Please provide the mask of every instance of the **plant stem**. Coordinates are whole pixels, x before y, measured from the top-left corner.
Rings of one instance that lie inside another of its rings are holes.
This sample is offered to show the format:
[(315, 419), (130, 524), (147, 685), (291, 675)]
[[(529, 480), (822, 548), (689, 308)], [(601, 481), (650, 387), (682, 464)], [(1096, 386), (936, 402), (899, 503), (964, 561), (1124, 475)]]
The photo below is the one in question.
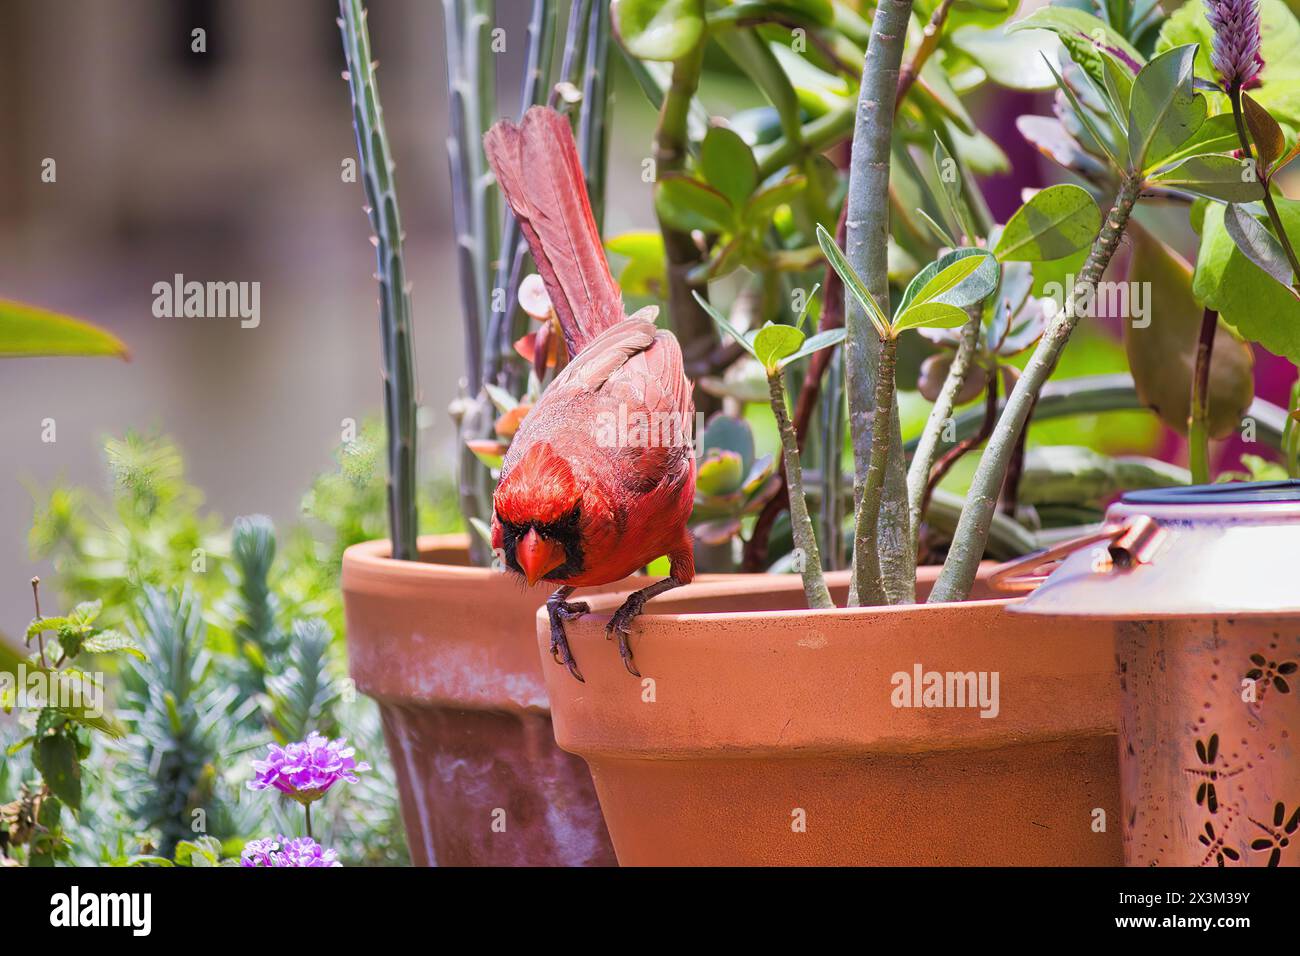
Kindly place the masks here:
[(1251, 140), (1247, 132), (1241, 104), (1241, 88), (1235, 87), (1229, 90), (1229, 95), (1239, 140), (1246, 157), (1252, 159), (1263, 189), (1263, 202), (1272, 224), (1286, 255), (1292, 270), (1292, 288), (1300, 288), (1300, 262), (1285, 229), (1271, 192), (1271, 175), (1265, 173), (1253, 149)]
[[(671, 324), (688, 361), (703, 352), (708, 352), (717, 341), (712, 320), (691, 294), (696, 290), (688, 275), (703, 259), (703, 254), (689, 234), (675, 229), (660, 218), (660, 230), (664, 241), (668, 290), (668, 312)], [(665, 94), (654, 138), (655, 177), (685, 169), (689, 141), (688, 124), (691, 107), (703, 66), (704, 43), (699, 43), (694, 50), (673, 63), (671, 83)], [(701, 392), (697, 397), (697, 410), (708, 416), (721, 407), (719, 400)], [(706, 286), (697, 290), (703, 297), (708, 295)]]
[[(40, 578), (35, 576), (31, 580), (31, 586), (33, 591), (35, 611), (35, 619), (40, 620), (42, 616), (40, 608), (39, 597), (39, 592)], [(38, 646), (38, 655), (42, 668), (47, 668), (48, 666), (45, 655), (45, 645), (43, 632), (38, 632), (37, 636)]]
[[(897, 407), (889, 381), (890, 404), (878, 409), (872, 395), (877, 392), (879, 335), (854, 297), (846, 299), (845, 371), (855, 458), (854, 483), (856, 521), (867, 520), (880, 534), (868, 540), (860, 523), (854, 532), (854, 567), (850, 604), (909, 603), (914, 599), (915, 554), (909, 554), (911, 537)], [(865, 59), (857, 107), (848, 190), (846, 257), (885, 314), (889, 315), (887, 266), (890, 153), (899, 70), (912, 6), (911, 0), (881, 0), (874, 13), (871, 39)], [(863, 505), (869, 467), (866, 450), (875, 448), (874, 432), (888, 432), (882, 446), (890, 454), (883, 468), (879, 501)], [(879, 561), (880, 575), (870, 574), (872, 564)]]
[(306, 836), (309, 838), (313, 838), (310, 803), (304, 803), (305, 819)]
[(1300, 478), (1300, 378), (1292, 387), (1289, 407), (1280, 444), (1287, 473), (1289, 478)]
[(583, 98), (579, 113), (578, 140), (589, 198), (598, 230), (603, 230), (607, 157), (607, 134), (606, 111), (608, 94), (609, 53), (611, 20), (608, 0), (592, 0), (588, 23), (584, 64)]
[(1207, 484), (1210, 480), (1208, 420), (1210, 375), (1214, 343), (1218, 321), (1218, 313), (1213, 309), (1205, 308), (1203, 315), (1196, 351), (1190, 400), (1188, 425), (1189, 463), (1193, 484)]
[(907, 67), (902, 70), (898, 81), (897, 98), (900, 102), (906, 95), (930, 57), (937, 48), (948, 13), (955, 0), (941, 0), (924, 29), (922, 40)]
[(917, 552), (926, 499), (930, 486), (930, 473), (937, 457), (940, 438), (953, 413), (956, 397), (963, 388), (972, 365), (979, 339), (983, 316), (982, 305), (968, 308), (969, 319), (962, 328), (959, 343), (947, 376), (932, 408), (913, 455), (907, 475), (908, 502), (912, 552)]
[(796, 434), (787, 411), (785, 392), (780, 370), (769, 370), (768, 379), (771, 405), (777, 422), (782, 445), (786, 487), (788, 492), (792, 532), (795, 547), (803, 552), (804, 558), (801, 569), (802, 579), (808, 606), (814, 609), (834, 607), (825, 580), (818, 545), (804, 495), (801, 460)]
[[(384, 397), (388, 456), (388, 509), (393, 558), (411, 561), (417, 557), (416, 446), (416, 409), (409, 287), (404, 261), (402, 232), (394, 181), (394, 166), (383, 121), (362, 0), (340, 0), (340, 23), (346, 56), (360, 166), (375, 241), (379, 285)], [(468, 371), (477, 376), (477, 363)]]
[[(879, 553), (878, 534), (880, 514), (883, 507), (882, 495), (890, 451), (892, 430), (888, 428), (874, 428), (868, 467), (855, 518), (854, 556), (853, 571), (858, 595), (883, 593), (882, 568)], [(895, 394), (894, 382), (897, 340), (891, 337), (881, 340), (875, 391), (876, 421), (880, 421), (894, 404)]]
[[(1026, 423), (1026, 427), (1022, 429), (1009, 463), (1001, 495), (1000, 504), (1003, 513), (1014, 519), (1019, 500), (1019, 490), (1025, 466), (1029, 430), (1028, 423), (1034, 418), (1034, 408), (1031, 407)], [(1034, 396), (1036, 405), (1038, 396)]]
[[(1076, 290), (1070, 290), (1065, 303), (1050, 324), (1009, 397), (980, 461), (945, 565), (929, 599), (933, 603), (966, 600), (974, 582), (1012, 454), (1034, 406), (1038, 394), (1051, 375), (1079, 318)], [(1075, 284), (1092, 293), (1114, 254), (1140, 192), (1141, 182), (1126, 176)]]
[(997, 422), (999, 406), (998, 398), (999, 394), (998, 379), (996, 371), (990, 375), (985, 392), (986, 399), (984, 419), (979, 431), (975, 434), (962, 439), (937, 460), (929, 472), (920, 511), (923, 518), (935, 490), (954, 465), (965, 455), (989, 439)]

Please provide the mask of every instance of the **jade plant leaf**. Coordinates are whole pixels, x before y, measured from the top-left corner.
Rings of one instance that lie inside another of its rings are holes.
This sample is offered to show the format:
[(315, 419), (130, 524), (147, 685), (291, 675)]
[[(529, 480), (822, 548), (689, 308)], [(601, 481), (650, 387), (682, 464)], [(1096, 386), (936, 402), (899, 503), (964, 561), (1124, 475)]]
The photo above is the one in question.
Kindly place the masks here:
[(629, 53), (641, 60), (660, 61), (675, 61), (690, 53), (702, 39), (705, 29), (703, 0), (613, 0), (611, 8), (612, 20), (619, 40)]
[(731, 230), (735, 224), (734, 208), (725, 196), (716, 189), (685, 174), (671, 173), (660, 177), (655, 189), (655, 206), (657, 214), (673, 228), (687, 232), (699, 229), (710, 234)]
[[(1202, 303), (1216, 310), (1242, 337), (1260, 344), (1270, 351), (1300, 365), (1300, 301), (1292, 291), (1269, 277), (1238, 248), (1224, 225), (1225, 206), (1211, 203), (1205, 210), (1200, 245), (1193, 280), (1193, 292)], [(1284, 226), (1290, 235), (1300, 235), (1300, 204), (1280, 198), (1276, 200)]]
[(1091, 195), (1081, 187), (1069, 184), (1060, 184), (1040, 191), (1032, 196), (1008, 221), (993, 252), (999, 261), (1035, 261), (1059, 259), (1072, 254), (1091, 243), (1101, 227), (1101, 213)]
[(619, 285), (625, 294), (661, 297), (666, 286), (666, 257), (662, 235), (659, 231), (635, 231), (613, 236), (605, 241), (608, 252), (625, 257), (627, 261), (618, 276)]
[(0, 357), (79, 356), (109, 356), (123, 358), (129, 358), (127, 347), (115, 336), (89, 323), (18, 302), (0, 300)]
[(743, 205), (758, 184), (758, 168), (751, 149), (738, 134), (725, 127), (713, 126), (707, 133), (701, 146), (700, 167), (705, 180), (735, 205)]
[[(1169, 247), (1139, 225), (1130, 222), (1128, 234), (1132, 245), (1128, 276), (1130, 288), (1146, 288), (1148, 314), (1143, 322), (1123, 321), (1123, 339), (1138, 396), (1162, 421), (1183, 435), (1187, 430), (1192, 379), (1203, 311), (1192, 289), (1192, 267)], [(1208, 431), (1214, 439), (1225, 437), (1237, 427), (1254, 398), (1253, 352), (1220, 321), (1216, 334), (1211, 369)]]
[(1193, 89), (1193, 69), (1197, 45), (1189, 44), (1166, 51), (1152, 59), (1141, 71), (1133, 82), (1128, 114), (1128, 134), (1132, 169), (1141, 170), (1151, 168), (1182, 145), (1206, 119), (1207, 107), (1205, 97)]

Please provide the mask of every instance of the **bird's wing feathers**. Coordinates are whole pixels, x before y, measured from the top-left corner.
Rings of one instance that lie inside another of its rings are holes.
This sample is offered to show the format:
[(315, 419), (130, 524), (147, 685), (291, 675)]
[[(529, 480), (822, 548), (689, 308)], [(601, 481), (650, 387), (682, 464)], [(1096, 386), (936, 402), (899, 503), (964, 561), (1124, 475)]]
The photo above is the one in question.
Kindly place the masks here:
[(519, 222), (559, 320), (570, 355), (578, 355), (599, 333), (623, 319), (622, 295), (611, 273), (590, 206), (580, 161), (568, 121), (553, 110), (535, 106), (527, 111), (520, 126), (503, 121), (493, 125), (484, 138), (485, 153), (505, 196)]

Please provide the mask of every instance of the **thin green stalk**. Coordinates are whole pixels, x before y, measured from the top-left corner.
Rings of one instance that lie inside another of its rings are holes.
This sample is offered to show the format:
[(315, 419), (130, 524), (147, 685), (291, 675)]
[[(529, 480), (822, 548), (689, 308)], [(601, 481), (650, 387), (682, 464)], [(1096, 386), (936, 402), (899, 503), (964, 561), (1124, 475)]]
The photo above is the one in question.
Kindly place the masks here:
[(394, 181), (394, 166), (383, 121), (362, 0), (340, 0), (341, 28), (347, 64), (360, 166), (371, 225), (374, 230), (379, 281), (384, 400), (388, 451), (388, 506), (393, 558), (412, 561), (417, 555), (416, 450), (416, 396), (411, 330), (411, 306), (403, 254), (403, 239)]
[(825, 581), (819, 549), (805, 498), (801, 462), (797, 437), (788, 413), (781, 370), (769, 370), (768, 377), (771, 405), (777, 422), (782, 445), (786, 484), (788, 491), (792, 533), (795, 547), (803, 552), (804, 557), (801, 572), (807, 603), (810, 608), (821, 609), (834, 607)]
[[(874, 405), (880, 337), (853, 295), (846, 298), (845, 372), (855, 459), (855, 508), (857, 519), (878, 522), (878, 534), (868, 539), (859, 524), (854, 533), (854, 560), (850, 604), (909, 603), (914, 600), (915, 556), (907, 554), (911, 538), (896, 400), (878, 411)], [(858, 99), (848, 190), (846, 257), (885, 314), (889, 315), (887, 265), (890, 152), (899, 71), (912, 5), (911, 0), (881, 0), (875, 11)], [(885, 464), (879, 509), (861, 506), (869, 465), (867, 456), (876, 430), (889, 432), (886, 450), (893, 449)], [(880, 587), (876, 588), (869, 568), (876, 559), (881, 564)]]
[(965, 507), (943, 569), (929, 599), (933, 603), (966, 600), (974, 582), (1011, 459), (1020, 434), (1025, 427), (1039, 393), (1051, 375), (1079, 318), (1076, 289), (1093, 293), (1116, 250), (1140, 192), (1140, 181), (1126, 177), (1121, 183), (1119, 191), (1066, 302), (1051, 323), (1010, 395), (977, 467)]
[(584, 63), (583, 97), (578, 126), (578, 141), (589, 197), (598, 229), (603, 228), (607, 156), (607, 140), (606, 105), (609, 94), (608, 83), (611, 20), (608, 0), (593, 0), (588, 22)]
[(818, 404), (821, 438), (817, 452), (822, 474), (822, 493), (819, 512), (819, 526), (827, 549), (826, 566), (833, 571), (844, 565), (844, 549), (841, 529), (844, 512), (842, 499), (843, 481), (844, 394), (843, 389), (843, 354), (837, 348), (828, 363), (823, 382), (821, 400)]
[(758, 161), (760, 178), (766, 178), (783, 167), (799, 160), (803, 157), (823, 152), (846, 139), (853, 132), (857, 106), (852, 100), (845, 100), (821, 116), (802, 126), (801, 142), (783, 138), (760, 153)]
[(1197, 347), (1193, 371), (1188, 423), (1189, 465), (1193, 484), (1204, 484), (1210, 481), (1208, 422), (1210, 375), (1213, 350), (1218, 321), (1218, 312), (1207, 307), (1203, 312), (1203, 317)]
[(1287, 414), (1280, 444), (1287, 473), (1290, 478), (1300, 478), (1300, 378), (1292, 387), (1288, 416)]
[(309, 839), (313, 837), (311, 815), (310, 803), (303, 804), (305, 813), (305, 834)]
[[(880, 513), (883, 507), (882, 497), (891, 444), (891, 430), (886, 428), (877, 428), (873, 431), (867, 472), (855, 517), (854, 572), (859, 594), (883, 593), (882, 569), (878, 549), (878, 532)], [(896, 360), (897, 340), (893, 337), (881, 340), (875, 391), (875, 406), (878, 417), (893, 406), (895, 399), (894, 381)]]
[(938, 456), (940, 438), (952, 416), (957, 396), (964, 386), (972, 365), (978, 343), (982, 321), (982, 306), (976, 305), (968, 309), (969, 319), (962, 328), (959, 343), (947, 376), (932, 408), (913, 455), (907, 475), (908, 505), (912, 552), (916, 552), (919, 546), (919, 536), (930, 473)]

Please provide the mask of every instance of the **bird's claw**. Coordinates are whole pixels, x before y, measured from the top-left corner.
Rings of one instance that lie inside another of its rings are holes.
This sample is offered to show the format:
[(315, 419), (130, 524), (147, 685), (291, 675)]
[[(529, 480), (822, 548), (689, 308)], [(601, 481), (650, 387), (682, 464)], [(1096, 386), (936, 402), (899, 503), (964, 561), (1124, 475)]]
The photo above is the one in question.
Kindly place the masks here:
[(581, 682), (585, 683), (570, 649), (564, 627), (566, 621), (578, 618), (590, 611), (589, 605), (585, 602), (572, 602), (556, 601), (548, 603), (551, 628), (551, 636), (550, 653), (557, 664), (566, 668), (572, 677)]
[(606, 640), (612, 639), (617, 633), (619, 653), (628, 672), (638, 679), (642, 676), (634, 663), (629, 643), (631, 622), (644, 609), (644, 601), (636, 599), (637, 595), (632, 595), (615, 613), (606, 626)]

